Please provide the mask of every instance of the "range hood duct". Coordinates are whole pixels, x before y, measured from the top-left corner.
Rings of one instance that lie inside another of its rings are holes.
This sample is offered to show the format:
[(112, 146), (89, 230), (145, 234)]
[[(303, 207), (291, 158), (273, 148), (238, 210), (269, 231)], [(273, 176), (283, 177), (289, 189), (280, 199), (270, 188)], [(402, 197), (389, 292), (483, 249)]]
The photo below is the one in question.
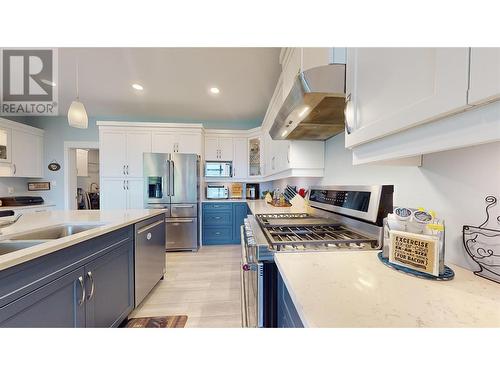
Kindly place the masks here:
[(272, 139), (277, 140), (325, 140), (344, 131), (345, 125), (344, 119), (345, 97), (345, 64), (331, 64), (310, 69), (299, 73), (295, 80), (291, 90), (280, 109), (269, 132)]

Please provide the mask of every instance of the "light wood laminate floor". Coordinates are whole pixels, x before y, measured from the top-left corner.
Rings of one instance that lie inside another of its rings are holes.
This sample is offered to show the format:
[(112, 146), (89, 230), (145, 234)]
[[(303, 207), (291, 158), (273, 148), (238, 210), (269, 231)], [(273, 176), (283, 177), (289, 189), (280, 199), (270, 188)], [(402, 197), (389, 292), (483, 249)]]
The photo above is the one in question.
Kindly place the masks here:
[(131, 314), (129, 318), (177, 315), (188, 315), (186, 327), (211, 327), (215, 328), (228, 327), (241, 327), (240, 284), (240, 267), (241, 251), (239, 245), (222, 245), (218, 246), (204, 246), (197, 252), (167, 252), (167, 272), (165, 276), (139, 306)]

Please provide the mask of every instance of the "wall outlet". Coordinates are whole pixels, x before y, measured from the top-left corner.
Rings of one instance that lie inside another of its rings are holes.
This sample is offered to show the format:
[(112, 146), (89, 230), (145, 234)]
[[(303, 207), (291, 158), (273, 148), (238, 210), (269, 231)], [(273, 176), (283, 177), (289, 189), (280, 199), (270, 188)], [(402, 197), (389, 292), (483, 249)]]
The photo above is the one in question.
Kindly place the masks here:
[(14, 187), (9, 187), (7, 188), (8, 194), (14, 194)]

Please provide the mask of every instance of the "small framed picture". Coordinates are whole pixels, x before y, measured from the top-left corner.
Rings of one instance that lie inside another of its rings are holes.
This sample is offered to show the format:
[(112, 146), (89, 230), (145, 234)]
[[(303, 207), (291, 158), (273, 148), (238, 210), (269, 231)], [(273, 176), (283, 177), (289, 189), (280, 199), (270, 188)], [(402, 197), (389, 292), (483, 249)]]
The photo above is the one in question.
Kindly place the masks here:
[(50, 182), (28, 182), (28, 191), (43, 191), (50, 190)]

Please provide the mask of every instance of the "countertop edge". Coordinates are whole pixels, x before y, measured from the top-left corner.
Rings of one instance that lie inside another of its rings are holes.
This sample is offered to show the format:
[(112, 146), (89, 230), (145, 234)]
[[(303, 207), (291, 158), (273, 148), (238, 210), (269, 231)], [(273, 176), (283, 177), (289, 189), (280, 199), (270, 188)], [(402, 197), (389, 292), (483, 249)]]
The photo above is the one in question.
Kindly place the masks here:
[[(59, 239), (53, 240), (31, 247), (19, 251), (26, 251), (26, 254), (15, 252), (10, 254), (6, 254), (0, 257), (0, 272), (15, 266), (64, 249), (77, 244), (122, 228), (159, 215), (167, 211), (162, 209), (157, 212), (153, 212), (115, 224), (106, 224), (100, 227), (92, 229)], [(9, 255), (12, 255), (13, 259), (9, 259)], [(37, 251), (37, 247), (41, 247), (41, 249)], [(8, 259), (1, 259), (2, 257), (6, 257)]]
[(297, 302), (297, 298), (286, 276), (286, 272), (282, 269), (278, 258), (275, 253), (274, 260), (285, 285), (294, 305), (297, 312), (305, 328), (314, 328), (315, 326), (310, 324), (306, 317), (301, 305)]

